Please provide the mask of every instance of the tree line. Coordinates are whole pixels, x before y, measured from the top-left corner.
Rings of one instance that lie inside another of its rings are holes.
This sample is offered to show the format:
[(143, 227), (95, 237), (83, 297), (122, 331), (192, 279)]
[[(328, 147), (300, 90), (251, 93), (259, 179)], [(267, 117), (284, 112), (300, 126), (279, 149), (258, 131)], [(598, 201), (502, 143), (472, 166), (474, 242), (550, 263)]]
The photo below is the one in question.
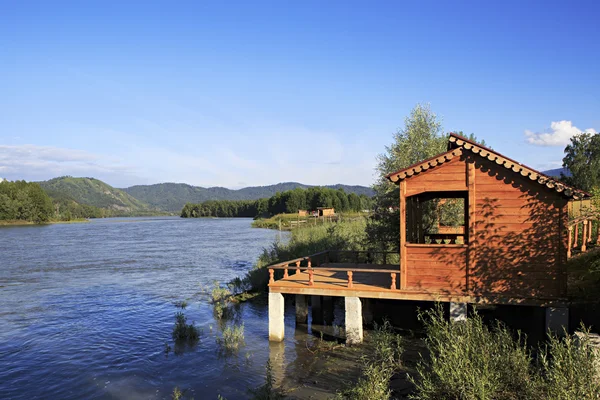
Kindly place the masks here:
[(0, 184), (0, 220), (6, 220), (25, 221), (37, 223), (41, 223), (49, 221), (53, 216), (53, 204), (51, 199), (45, 191), (36, 183), (30, 183), (23, 181), (2, 181)]
[(334, 189), (323, 187), (311, 187), (307, 189), (296, 188), (292, 190), (276, 193), (273, 197), (254, 200), (241, 200), (237, 201), (225, 200), (212, 200), (196, 204), (188, 203), (183, 207), (181, 214), (182, 218), (207, 217), (246, 217), (269, 216), (285, 213), (296, 213), (300, 210), (314, 210), (318, 207), (332, 207), (338, 212), (356, 212), (372, 208), (372, 200), (364, 194), (347, 193), (342, 189)]
[(12, 181), (5, 180), (0, 182), (0, 221), (20, 221), (38, 223), (43, 223), (53, 221), (69, 221), (74, 219), (91, 218), (97, 218), (111, 216), (111, 211), (93, 206), (80, 204), (70, 198), (59, 193), (52, 193), (53, 197), (37, 183), (22, 180)]

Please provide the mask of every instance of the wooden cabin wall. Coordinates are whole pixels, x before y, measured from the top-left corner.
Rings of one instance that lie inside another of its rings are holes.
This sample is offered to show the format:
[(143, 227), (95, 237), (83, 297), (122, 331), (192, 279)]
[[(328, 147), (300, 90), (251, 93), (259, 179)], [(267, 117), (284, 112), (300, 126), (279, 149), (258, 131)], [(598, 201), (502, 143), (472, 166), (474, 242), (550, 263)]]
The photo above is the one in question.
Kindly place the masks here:
[(466, 163), (458, 157), (441, 165), (434, 167), (426, 171), (407, 179), (407, 189), (406, 196), (412, 196), (421, 193), (435, 191), (454, 191), (467, 190), (466, 173)]
[(475, 162), (475, 219), (470, 227), (476, 231), (470, 233), (469, 268), (469, 290), (477, 294), (494, 293), (518, 297), (530, 297), (537, 296), (553, 298), (566, 296), (566, 276), (564, 267), (566, 260), (565, 225), (568, 212), (566, 199), (558, 193), (479, 156), (471, 155), (469, 162)]
[(464, 294), (467, 287), (466, 263), (467, 261), (467, 246), (453, 245), (423, 245), (407, 244), (406, 277), (406, 288), (414, 290), (421, 290), (460, 294)]

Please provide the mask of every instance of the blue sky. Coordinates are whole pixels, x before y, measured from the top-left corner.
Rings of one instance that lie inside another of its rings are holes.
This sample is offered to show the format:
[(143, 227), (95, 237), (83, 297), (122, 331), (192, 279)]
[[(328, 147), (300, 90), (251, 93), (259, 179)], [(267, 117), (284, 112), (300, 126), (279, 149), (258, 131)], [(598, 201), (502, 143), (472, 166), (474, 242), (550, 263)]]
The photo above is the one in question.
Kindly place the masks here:
[(580, 130), (600, 131), (600, 2), (511, 2), (377, 2), (256, 2), (2, 2), (0, 9), (0, 176), (9, 179), (41, 180), (61, 175), (94, 176), (118, 187), (169, 181), (205, 186), (238, 187), (296, 181), (311, 184), (372, 184), (377, 154), (381, 154), (416, 103), (427, 103), (442, 118), (445, 131), (473, 132), (503, 154), (541, 170), (560, 166), (565, 142)]

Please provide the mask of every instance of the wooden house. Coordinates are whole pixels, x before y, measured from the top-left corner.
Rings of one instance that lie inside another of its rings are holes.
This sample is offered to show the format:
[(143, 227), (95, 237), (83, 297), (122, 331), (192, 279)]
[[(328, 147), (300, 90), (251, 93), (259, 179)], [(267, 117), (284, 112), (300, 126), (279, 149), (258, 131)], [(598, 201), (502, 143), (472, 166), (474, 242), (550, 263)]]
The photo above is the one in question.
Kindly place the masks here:
[[(390, 180), (400, 186), (400, 288), (459, 293), (499, 300), (524, 299), (538, 301), (564, 299), (566, 295), (566, 274), (565, 267), (568, 249), (568, 204), (570, 200), (588, 197), (586, 193), (578, 191), (496, 152), (453, 133), (449, 138), (448, 151), (437, 156), (388, 175)], [(459, 198), (464, 201), (464, 225), (466, 229), (463, 243), (456, 243), (455, 234), (442, 235), (442, 244), (422, 228), (423, 220), (422, 212), (429, 200)]]
[(317, 207), (318, 217), (331, 216), (335, 214), (335, 211), (333, 207)]
[[(451, 134), (446, 152), (388, 175), (388, 179), (399, 186), (399, 253), (379, 252), (352, 252), (328, 251), (269, 266), (270, 277), (270, 339), (282, 340), (283, 313), (271, 318), (283, 308), (283, 294), (295, 294), (297, 304), (304, 304), (301, 296), (342, 296), (346, 298), (346, 331), (351, 333), (347, 340), (351, 343), (362, 340), (362, 318), (357, 317), (366, 298), (450, 302), (450, 313), (458, 319), (466, 317), (467, 304), (472, 303), (529, 305), (546, 307), (546, 328), (559, 332), (568, 322), (566, 261), (575, 246), (583, 252), (592, 240), (592, 221), (585, 216), (575, 222), (568, 219), (573, 202), (589, 198), (589, 194), (577, 190), (488, 148), (455, 134)], [(451, 203), (462, 204), (462, 219), (453, 233), (447, 229), (430, 229), (431, 221), (427, 217), (433, 205), (444, 204), (445, 199), (460, 199)], [(276, 270), (283, 270), (283, 278), (275, 280)], [(598, 224), (596, 243), (600, 243), (600, 222)]]

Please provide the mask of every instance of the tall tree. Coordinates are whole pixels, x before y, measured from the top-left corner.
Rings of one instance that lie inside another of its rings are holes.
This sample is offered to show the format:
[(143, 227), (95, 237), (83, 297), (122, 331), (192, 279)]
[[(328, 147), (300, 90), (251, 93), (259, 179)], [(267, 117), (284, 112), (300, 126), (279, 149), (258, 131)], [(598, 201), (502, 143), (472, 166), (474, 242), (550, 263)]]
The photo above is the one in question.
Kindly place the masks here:
[(571, 143), (564, 149), (563, 167), (568, 168), (571, 173), (571, 177), (561, 177), (564, 181), (580, 189), (587, 191), (600, 187), (600, 134), (582, 133), (571, 137)]
[(378, 176), (377, 180), (373, 187), (375, 194), (374, 198), (375, 212), (367, 225), (367, 236), (370, 244), (384, 250), (398, 249), (399, 244), (399, 212), (397, 208), (399, 204), (399, 194), (397, 186), (391, 183), (385, 176), (445, 151), (447, 143), (447, 137), (443, 134), (441, 122), (437, 115), (433, 113), (428, 104), (417, 104), (406, 119), (404, 128), (398, 130), (394, 135), (392, 144), (386, 147), (385, 153), (379, 155), (377, 168)]

